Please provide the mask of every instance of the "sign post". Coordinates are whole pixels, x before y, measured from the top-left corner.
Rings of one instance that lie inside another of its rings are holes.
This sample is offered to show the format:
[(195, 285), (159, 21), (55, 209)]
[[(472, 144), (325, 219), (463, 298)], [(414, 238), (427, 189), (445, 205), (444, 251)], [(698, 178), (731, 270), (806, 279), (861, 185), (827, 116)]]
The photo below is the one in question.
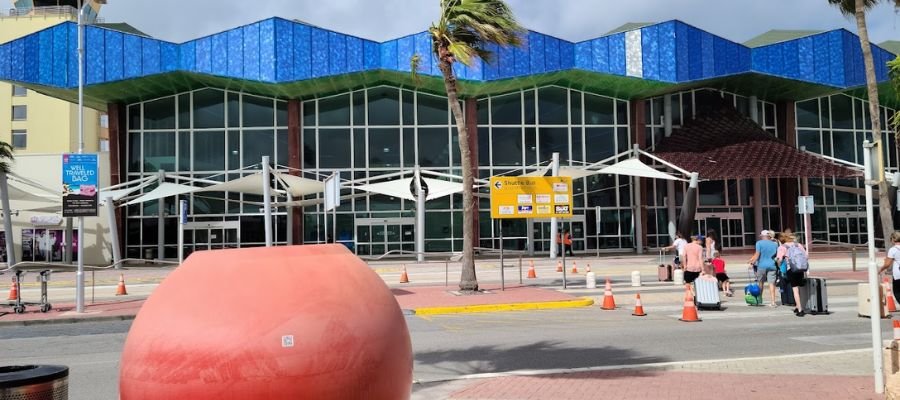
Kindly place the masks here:
[[(571, 177), (495, 177), (490, 178), (491, 219), (516, 219), (571, 218), (573, 214), (572, 199), (573, 190)], [(566, 289), (565, 265), (564, 267), (563, 288)], [(501, 258), (501, 281), (503, 281), (503, 267)], [(503, 248), (501, 223), (501, 254)]]
[[(878, 275), (876, 263), (876, 255), (874, 223), (873, 186), (878, 184), (875, 171), (873, 171), (873, 163), (880, 151), (879, 145), (880, 141), (873, 144), (868, 141), (864, 141), (863, 146), (864, 150), (865, 188), (865, 204), (867, 224), (868, 260), (868, 272), (870, 291), (870, 299), (876, 299), (880, 298)], [(882, 342), (881, 320), (876, 316), (880, 315), (881, 302), (871, 301), (870, 306), (873, 360), (875, 393), (883, 393), (884, 387)]]
[(76, 154), (62, 154), (62, 217), (79, 217), (79, 223), (78, 238), (77, 242), (78, 266), (76, 274), (76, 312), (83, 313), (85, 304), (83, 235), (85, 230), (84, 221), (85, 216), (97, 217), (98, 213), (98, 154), (84, 154), (80, 152)]
[(811, 215), (814, 214), (814, 196), (799, 196), (797, 205), (798, 213), (803, 216), (804, 232), (804, 241), (808, 251), (811, 249), (812, 234), (811, 233)]

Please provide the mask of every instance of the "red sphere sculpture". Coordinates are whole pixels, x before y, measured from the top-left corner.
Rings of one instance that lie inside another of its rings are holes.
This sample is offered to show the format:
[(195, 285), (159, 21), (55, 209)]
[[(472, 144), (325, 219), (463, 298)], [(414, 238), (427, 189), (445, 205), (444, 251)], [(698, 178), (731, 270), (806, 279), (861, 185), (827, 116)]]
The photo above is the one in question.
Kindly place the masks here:
[(166, 399), (409, 399), (412, 385), (412, 354), (410, 338), (402, 312), (388, 287), (367, 265), (340, 244), (223, 250), (194, 253), (159, 286), (142, 307), (129, 332), (122, 355), (119, 387), (121, 400)]

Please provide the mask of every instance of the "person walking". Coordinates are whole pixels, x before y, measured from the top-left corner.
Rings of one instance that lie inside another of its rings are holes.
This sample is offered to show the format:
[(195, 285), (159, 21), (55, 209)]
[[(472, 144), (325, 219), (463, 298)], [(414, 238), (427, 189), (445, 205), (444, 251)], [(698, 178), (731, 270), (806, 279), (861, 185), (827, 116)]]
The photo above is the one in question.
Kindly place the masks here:
[[(796, 237), (790, 232), (786, 231), (780, 234), (780, 238), (782, 245), (778, 247), (776, 255), (776, 263), (779, 267), (782, 265), (787, 265), (783, 270), (782, 279), (786, 279), (792, 289), (796, 306), (794, 310), (795, 315), (802, 318), (805, 314), (800, 295), (799, 288), (805, 286), (807, 270), (802, 268), (808, 268), (807, 255), (807, 251), (802, 244), (796, 242)], [(800, 263), (807, 264), (801, 268)]]
[(720, 247), (716, 233), (714, 230), (708, 230), (705, 239), (706, 259), (709, 263), (716, 257), (719, 251)]
[(562, 237), (563, 245), (567, 255), (571, 257), (575, 257), (572, 250), (572, 236), (568, 229), (564, 229)]
[(680, 232), (676, 232), (675, 239), (672, 245), (663, 248), (664, 251), (675, 249), (675, 254), (674, 258), (673, 263), (676, 269), (680, 269), (683, 259), (684, 247), (689, 243), (683, 238), (683, 234)]
[(558, 230), (556, 237), (557, 255), (563, 255), (564, 248), (563, 247), (563, 235), (562, 230)]
[(703, 270), (703, 249), (701, 245), (701, 241), (698, 236), (691, 236), (691, 242), (684, 246), (684, 282), (687, 290), (689, 290), (694, 295), (692, 284), (700, 275)]
[(893, 245), (888, 251), (882, 267), (878, 273), (883, 273), (890, 268), (892, 269), (892, 292), (895, 300), (900, 292), (900, 231), (896, 231), (891, 234), (891, 241)]
[(713, 266), (716, 278), (721, 286), (723, 291), (727, 297), (733, 297), (730, 280), (726, 272), (726, 266), (724, 261), (721, 257), (720, 254), (716, 253), (715, 258), (711, 262), (712, 266)]
[(777, 307), (775, 292), (776, 294), (775, 281), (776, 277), (775, 270), (776, 269), (775, 260), (778, 246), (772, 239), (774, 233), (768, 230), (763, 230), (760, 234), (760, 239), (756, 242), (754, 254), (749, 261), (749, 269), (756, 267), (756, 277), (760, 287), (761, 292), (759, 296), (762, 299), (764, 290), (764, 284), (768, 283), (771, 302), (768, 307)]

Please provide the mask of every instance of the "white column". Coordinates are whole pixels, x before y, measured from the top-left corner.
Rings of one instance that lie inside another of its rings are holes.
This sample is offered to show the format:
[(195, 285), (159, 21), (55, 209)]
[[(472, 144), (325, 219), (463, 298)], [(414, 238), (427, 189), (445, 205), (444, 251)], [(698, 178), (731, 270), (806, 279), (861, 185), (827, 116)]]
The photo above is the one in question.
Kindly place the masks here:
[[(555, 218), (551, 218), (550, 227), (551, 238), (550, 254), (550, 258), (553, 259), (557, 258), (558, 254), (557, 253), (557, 235), (559, 235), (558, 228), (558, 219), (554, 217)], [(553, 171), (551, 172), (554, 177), (559, 175), (559, 153), (554, 152), (552, 155), (551, 170)]]
[(762, 210), (763, 194), (763, 184), (761, 178), (752, 178), (753, 195), (752, 202), (753, 202), (754, 220), (754, 230), (757, 234), (766, 227), (763, 226), (763, 214)]
[(675, 182), (672, 180), (667, 180), (666, 190), (667, 190), (666, 202), (669, 225), (669, 233), (672, 240), (674, 241), (674, 234), (678, 231), (677, 224), (676, 195), (675, 188)]
[[(802, 216), (804, 220), (804, 232), (805, 238), (804, 243), (808, 252), (812, 251), (811, 250), (812, 244), (812, 237), (811, 214), (807, 213)], [(803, 196), (809, 196), (809, 185), (808, 178), (804, 177), (801, 180), (801, 192)]]
[[(165, 198), (160, 198), (158, 201), (158, 215), (157, 219), (158, 223), (157, 238), (158, 242), (157, 247), (157, 255), (156, 259), (160, 260), (164, 259), (164, 253), (165, 231), (164, 227), (165, 219)], [(165, 171), (159, 169), (158, 174), (158, 180), (160, 186), (165, 182)]]
[[(864, 141), (865, 194), (865, 203), (867, 223), (868, 261), (869, 295), (869, 299), (878, 299), (880, 296), (876, 258), (875, 236), (874, 225), (873, 185), (878, 185), (873, 179), (872, 162), (872, 151), (880, 151), (879, 146), (874, 146), (868, 141)], [(883, 393), (884, 386), (881, 319), (876, 316), (880, 315), (881, 301), (871, 301), (870, 306), (873, 360), (875, 389), (875, 393)]]
[[(632, 186), (633, 190), (632, 201), (634, 230), (635, 237), (634, 238), (634, 242), (636, 250), (636, 254), (640, 255), (643, 254), (643, 235), (642, 218), (641, 195), (641, 177), (632, 177)], [(634, 144), (634, 155), (637, 156), (639, 148), (639, 144)]]
[[(293, 245), (293, 222), (294, 210), (293, 206), (286, 206), (287, 214), (287, 222), (286, 224), (287, 228), (286, 233), (286, 237), (287, 245)], [(287, 203), (291, 203), (293, 201), (293, 197), (290, 192), (290, 188), (286, 188)]]
[(116, 269), (122, 268), (120, 264), (121, 259), (118, 232), (115, 211), (115, 205), (112, 197), (105, 197), (105, 206), (107, 210), (110, 240), (112, 249), (112, 259)]
[(750, 119), (759, 124), (760, 122), (758, 106), (757, 107), (758, 100), (757, 96), (750, 96), (748, 100), (750, 109), (749, 108), (750, 115)]
[(424, 262), (425, 242), (425, 194), (421, 182), (420, 168), (416, 164), (414, 176), (414, 185), (416, 189), (416, 217), (415, 244), (416, 258), (418, 262)]
[(262, 156), (262, 167), (264, 211), (265, 242), (267, 247), (272, 247), (272, 231), (271, 198), (270, 175), (269, 156)]
[(673, 129), (672, 124), (673, 119), (672, 116), (673, 111), (672, 106), (672, 94), (668, 94), (664, 96), (664, 122), (663, 120), (664, 128), (664, 133), (665, 137), (670, 137)]
[(535, 224), (533, 219), (526, 219), (526, 231), (527, 229), (526, 236), (527, 240), (526, 247), (527, 253), (530, 257), (534, 255), (534, 226)]

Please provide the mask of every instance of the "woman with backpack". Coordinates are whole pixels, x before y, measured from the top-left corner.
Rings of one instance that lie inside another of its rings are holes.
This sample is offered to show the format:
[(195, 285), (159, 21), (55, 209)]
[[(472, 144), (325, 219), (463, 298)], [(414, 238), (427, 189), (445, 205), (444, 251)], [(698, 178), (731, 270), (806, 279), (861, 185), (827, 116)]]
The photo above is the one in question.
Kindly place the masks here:
[(779, 239), (784, 243), (777, 249), (776, 260), (776, 264), (779, 265), (783, 262), (787, 265), (786, 274), (783, 279), (787, 279), (793, 291), (796, 306), (793, 311), (797, 317), (803, 317), (805, 313), (798, 288), (805, 286), (806, 278), (806, 274), (808, 270), (808, 255), (806, 250), (802, 244), (795, 242), (796, 239), (792, 232), (782, 232)]
[(883, 273), (890, 268), (892, 269), (892, 291), (894, 295), (894, 299), (897, 299), (897, 295), (900, 294), (900, 231), (896, 231), (891, 234), (891, 239), (893, 246), (889, 249), (885, 258), (883, 266), (878, 273)]

